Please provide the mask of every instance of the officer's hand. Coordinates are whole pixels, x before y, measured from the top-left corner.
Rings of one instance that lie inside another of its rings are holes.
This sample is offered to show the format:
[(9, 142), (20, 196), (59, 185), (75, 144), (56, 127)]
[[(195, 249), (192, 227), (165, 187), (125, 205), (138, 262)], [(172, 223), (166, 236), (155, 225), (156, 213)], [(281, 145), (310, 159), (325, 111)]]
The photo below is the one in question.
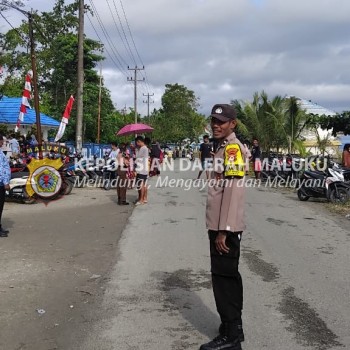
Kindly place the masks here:
[(4, 185), (4, 189), (7, 191), (11, 190), (10, 189), (10, 185), (9, 184), (5, 184), (7, 185)]
[(215, 242), (216, 248), (219, 254), (221, 255), (225, 253), (229, 253), (229, 249), (226, 244), (226, 232), (219, 232), (216, 238)]

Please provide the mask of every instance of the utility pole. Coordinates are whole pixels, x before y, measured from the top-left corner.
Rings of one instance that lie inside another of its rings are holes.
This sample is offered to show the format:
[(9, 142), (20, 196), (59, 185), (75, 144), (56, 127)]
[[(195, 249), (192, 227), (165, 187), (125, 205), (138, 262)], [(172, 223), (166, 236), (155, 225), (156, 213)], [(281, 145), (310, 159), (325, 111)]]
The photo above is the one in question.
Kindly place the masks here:
[(77, 109), (76, 132), (76, 152), (82, 152), (82, 146), (83, 140), (82, 136), (83, 132), (83, 100), (84, 78), (84, 52), (83, 48), (84, 42), (84, 0), (79, 0), (79, 18), (78, 41), (78, 64), (77, 71), (78, 69), (77, 76), (78, 83), (77, 90)]
[[(33, 22), (33, 18), (32, 13), (28, 13), (29, 34), (30, 44), (30, 49), (31, 63), (33, 75), (34, 102), (34, 105), (36, 116), (37, 141), (40, 146), (42, 143), (41, 123), (40, 116), (39, 101), (38, 86), (37, 71), (36, 67), (35, 44), (34, 39)], [(40, 151), (39, 158), (42, 158), (42, 154)]]
[[(0, 5), (14, 9), (26, 16), (28, 18), (30, 49), (31, 64), (33, 75), (33, 79), (32, 77), (33, 82), (34, 98), (34, 104), (36, 115), (37, 140), (39, 145), (43, 144), (42, 143), (41, 124), (40, 116), (39, 101), (38, 83), (36, 64), (35, 48), (35, 44), (33, 26), (33, 16), (31, 12), (24, 11), (14, 4), (7, 2), (2, 2)], [(42, 158), (42, 152), (39, 153), (39, 158)]]
[(150, 103), (154, 103), (154, 101), (150, 101), (150, 97), (154, 96), (154, 93), (151, 94), (147, 93), (148, 94), (144, 94), (142, 95), (147, 97), (147, 100), (142, 102), (147, 103), (147, 114), (148, 120), (149, 122), (150, 112), (149, 114), (150, 107)]
[(98, 108), (98, 117), (97, 134), (97, 142), (99, 145), (100, 141), (100, 133), (101, 115), (101, 109), (102, 91), (102, 63), (100, 66), (100, 78), (99, 91)]
[(128, 70), (133, 70), (134, 72), (134, 77), (128, 77), (127, 80), (129, 81), (133, 81), (134, 83), (134, 105), (135, 119), (135, 123), (137, 123), (137, 82), (140, 81), (144, 81), (145, 79), (145, 78), (137, 80), (137, 72), (143, 70), (144, 70), (144, 66), (141, 68), (140, 68), (136, 66), (133, 68), (129, 68), (129, 66), (128, 65)]
[(123, 109), (120, 110), (120, 112), (123, 116), (123, 120), (125, 124), (126, 122), (126, 117), (125, 119), (127, 110), (126, 105), (125, 105)]

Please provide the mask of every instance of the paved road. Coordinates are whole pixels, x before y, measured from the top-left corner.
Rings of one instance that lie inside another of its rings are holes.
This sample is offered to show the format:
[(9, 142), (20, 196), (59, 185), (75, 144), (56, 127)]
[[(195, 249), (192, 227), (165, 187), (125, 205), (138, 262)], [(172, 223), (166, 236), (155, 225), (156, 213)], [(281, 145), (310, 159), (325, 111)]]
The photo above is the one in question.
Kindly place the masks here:
[[(326, 350), (350, 347), (350, 306), (349, 299), (350, 283), (349, 254), (350, 232), (346, 224), (322, 211), (320, 203), (302, 203), (296, 200), (295, 195), (289, 191), (269, 191), (264, 188), (248, 189), (247, 198), (248, 227), (243, 240), (241, 268), (245, 291), (244, 322), (246, 338), (243, 348), (247, 350), (300, 350), (305, 349)], [(206, 192), (195, 189), (188, 191), (157, 183), (152, 179), (149, 204), (135, 209), (123, 234), (119, 246), (119, 260), (111, 275), (96, 324), (79, 349), (90, 350), (117, 350), (198, 349), (199, 344), (216, 335), (219, 320), (215, 310), (210, 281), (208, 247), (204, 224)], [(195, 176), (188, 173), (187, 178)]]
[[(115, 193), (89, 189), (77, 190), (70, 196), (45, 208), (41, 205), (23, 206), (12, 204), (6, 207), (5, 222), (11, 229), (11, 237), (0, 240), (0, 349), (9, 350), (156, 350), (161, 349), (172, 350), (197, 349), (201, 343), (216, 335), (219, 322), (215, 309), (210, 282), (208, 244), (204, 224), (206, 190), (193, 189), (189, 191), (152, 179), (149, 204), (135, 208), (128, 221), (132, 209), (116, 207)], [(247, 217), (248, 227), (243, 238), (241, 267), (245, 291), (244, 326), (246, 335), (245, 350), (326, 350), (350, 348), (350, 280), (349, 257), (350, 229), (338, 217), (327, 214), (319, 203), (300, 203), (291, 191), (269, 191), (265, 188), (252, 188), (247, 191)], [(35, 312), (40, 307), (47, 312), (41, 316)], [(185, 178), (192, 179), (196, 174), (187, 173)], [(177, 172), (175, 178), (184, 176)]]
[[(46, 208), (44, 204), (26, 205), (11, 203), (5, 203), (3, 224), (11, 230), (9, 238), (0, 238), (0, 350), (51, 350), (55, 349), (70, 350), (76, 349), (77, 345), (84, 337), (90, 326), (97, 320), (96, 315), (110, 270), (117, 261), (116, 249), (119, 239), (133, 208), (116, 206), (117, 197), (115, 191), (106, 191), (99, 189), (74, 189), (72, 194), (58, 201), (50, 203)], [(46, 312), (40, 316), (38, 309), (42, 309)]]

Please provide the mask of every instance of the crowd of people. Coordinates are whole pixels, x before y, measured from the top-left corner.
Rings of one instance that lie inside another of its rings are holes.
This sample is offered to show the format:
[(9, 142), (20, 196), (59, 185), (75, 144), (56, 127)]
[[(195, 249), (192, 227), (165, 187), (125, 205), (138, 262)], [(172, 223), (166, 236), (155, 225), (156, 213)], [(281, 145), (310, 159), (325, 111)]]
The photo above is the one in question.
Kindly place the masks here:
[(22, 135), (17, 139), (15, 134), (10, 134), (6, 136), (3, 136), (3, 144), (1, 148), (4, 154), (8, 159), (11, 155), (11, 157), (15, 158), (21, 155), (21, 154), (25, 154), (28, 148), (38, 145), (35, 135), (28, 135), (27, 137)]
[(138, 199), (134, 204), (137, 206), (147, 204), (148, 200), (148, 190), (147, 181), (149, 176), (156, 176), (160, 174), (160, 170), (159, 167), (163, 158), (163, 153), (158, 142), (149, 140), (151, 139), (141, 136), (137, 136), (135, 140), (135, 144), (131, 143), (131, 144), (122, 143), (118, 145), (115, 143), (111, 143), (111, 151), (108, 156), (109, 160), (115, 161), (117, 165), (116, 169), (118, 202), (119, 205), (129, 205), (126, 199), (127, 190), (130, 186), (130, 179), (135, 179), (135, 184), (138, 191)]

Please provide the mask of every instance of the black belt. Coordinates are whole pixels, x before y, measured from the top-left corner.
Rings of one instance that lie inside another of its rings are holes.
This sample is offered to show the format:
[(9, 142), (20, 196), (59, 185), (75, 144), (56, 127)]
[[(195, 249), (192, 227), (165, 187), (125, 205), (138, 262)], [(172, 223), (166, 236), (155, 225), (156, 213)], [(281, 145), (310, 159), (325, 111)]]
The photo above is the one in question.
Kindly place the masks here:
[(240, 179), (244, 178), (244, 176), (225, 176), (224, 179)]

